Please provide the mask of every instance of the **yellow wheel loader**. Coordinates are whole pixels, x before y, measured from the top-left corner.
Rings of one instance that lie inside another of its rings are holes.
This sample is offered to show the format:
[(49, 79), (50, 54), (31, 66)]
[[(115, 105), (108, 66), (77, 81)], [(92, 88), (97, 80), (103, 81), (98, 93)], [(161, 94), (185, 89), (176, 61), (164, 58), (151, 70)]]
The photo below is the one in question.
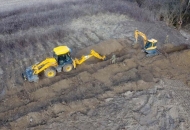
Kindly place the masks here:
[(39, 79), (39, 74), (43, 72), (46, 77), (51, 78), (55, 76), (59, 72), (69, 72), (74, 68), (76, 68), (76, 66), (81, 64), (85, 61), (91, 57), (95, 57), (102, 60), (104, 60), (107, 58), (104, 56), (102, 56), (98, 53), (93, 50), (91, 50), (91, 53), (87, 55), (83, 56), (79, 59), (75, 58), (75, 59), (72, 58), (70, 54), (71, 53), (71, 49), (69, 47), (65, 46), (58, 46), (53, 49), (53, 57), (47, 58), (44, 60), (29, 67), (28, 66), (23, 74), (22, 72), (22, 76), (24, 80), (28, 80), (30, 82), (37, 82)]
[(158, 55), (160, 53), (157, 49), (156, 43), (157, 45), (157, 40), (156, 39), (152, 39), (148, 40), (146, 35), (143, 33), (137, 30), (135, 30), (134, 34), (136, 42), (137, 44), (139, 34), (143, 39), (144, 43), (143, 45), (145, 46), (143, 46), (144, 50), (147, 54), (147, 56), (151, 56)]

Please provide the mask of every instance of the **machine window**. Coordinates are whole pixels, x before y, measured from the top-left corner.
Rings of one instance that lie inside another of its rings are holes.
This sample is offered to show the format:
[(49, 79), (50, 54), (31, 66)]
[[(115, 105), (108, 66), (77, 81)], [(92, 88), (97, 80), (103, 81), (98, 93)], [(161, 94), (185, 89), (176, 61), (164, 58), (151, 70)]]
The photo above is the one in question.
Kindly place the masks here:
[(145, 50), (146, 49), (152, 46), (152, 43), (151, 42), (147, 42), (145, 46)]
[(66, 61), (66, 57), (67, 56), (63, 55), (58, 57), (58, 61), (59, 65), (61, 65), (65, 63)]
[(69, 55), (67, 54), (62, 55), (58, 56), (58, 61), (59, 65), (62, 65), (67, 62), (71, 59)]
[(153, 47), (155, 47), (157, 43), (157, 42), (153, 44)]

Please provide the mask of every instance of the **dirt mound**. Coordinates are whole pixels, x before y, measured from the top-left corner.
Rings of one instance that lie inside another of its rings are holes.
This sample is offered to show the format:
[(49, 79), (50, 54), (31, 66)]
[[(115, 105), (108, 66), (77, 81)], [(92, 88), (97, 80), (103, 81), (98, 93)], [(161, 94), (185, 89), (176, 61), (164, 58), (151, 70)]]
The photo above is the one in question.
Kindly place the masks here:
[(92, 50), (92, 49), (98, 52), (102, 55), (108, 55), (112, 54), (117, 51), (121, 51), (125, 45), (121, 43), (117, 40), (113, 39), (109, 39), (111, 40), (104, 41), (94, 45), (88, 47), (80, 51), (75, 55), (78, 56), (86, 54), (89, 54), (90, 50)]
[(176, 45), (170, 44), (164, 44), (164, 45), (161, 50), (162, 51), (167, 53), (171, 53), (184, 50), (188, 49), (190, 47), (186, 44), (183, 44), (175, 46)]

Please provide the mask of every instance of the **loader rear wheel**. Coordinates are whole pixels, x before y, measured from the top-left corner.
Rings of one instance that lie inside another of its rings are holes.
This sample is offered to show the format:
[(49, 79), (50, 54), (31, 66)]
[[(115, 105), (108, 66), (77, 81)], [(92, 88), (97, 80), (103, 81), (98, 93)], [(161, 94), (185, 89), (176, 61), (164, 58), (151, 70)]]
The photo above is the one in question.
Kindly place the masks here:
[(64, 66), (63, 69), (64, 72), (69, 72), (73, 69), (73, 65), (72, 64), (68, 64)]
[(44, 73), (47, 78), (50, 78), (55, 77), (56, 74), (56, 70), (52, 68), (49, 68), (45, 70)]

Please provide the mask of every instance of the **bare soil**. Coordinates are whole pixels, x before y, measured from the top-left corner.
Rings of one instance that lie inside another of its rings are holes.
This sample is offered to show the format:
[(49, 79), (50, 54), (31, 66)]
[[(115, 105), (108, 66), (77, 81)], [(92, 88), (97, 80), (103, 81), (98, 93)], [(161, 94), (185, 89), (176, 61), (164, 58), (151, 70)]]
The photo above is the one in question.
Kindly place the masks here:
[[(5, 130), (20, 130), (24, 129), (31, 130), (44, 130), (48, 129), (63, 130), (87, 130), (93, 129), (103, 130), (107, 129), (118, 130), (166, 130), (186, 130), (190, 129), (189, 123), (190, 107), (189, 101), (190, 95), (190, 80), (189, 76), (190, 60), (188, 59), (190, 52), (187, 45), (188, 41), (178, 32), (174, 29), (167, 27), (163, 24), (159, 24), (136, 21), (123, 14), (106, 12), (102, 11), (92, 15), (87, 15), (72, 19), (69, 23), (53, 24), (52, 26), (31, 28), (14, 33), (11, 38), (25, 34), (41, 34), (46, 28), (48, 32), (52, 28), (56, 28), (63, 27), (67, 33), (62, 37), (55, 39), (47, 37), (48, 40), (38, 41), (20, 48), (21, 51), (17, 48), (7, 51), (0, 51), (1, 56), (0, 77), (1, 88), (0, 99), (0, 129)], [(80, 58), (81, 55), (89, 54), (91, 48), (100, 53), (107, 56), (106, 60), (102, 61), (92, 58), (69, 73), (59, 73), (56, 77), (49, 79), (41, 76), (39, 83), (34, 83), (24, 82), (20, 75), (24, 71), (25, 67), (31, 65), (40, 60), (51, 55), (52, 48), (59, 45), (67, 45), (73, 49), (73, 57)], [(154, 38), (159, 39), (158, 48), (162, 50), (162, 54), (152, 57), (146, 57), (146, 53), (142, 52), (141, 39), (138, 44), (134, 44), (134, 38), (133, 33), (136, 28), (146, 33), (149, 38)], [(111, 64), (110, 59), (114, 53), (117, 59), (115, 64)], [(165, 44), (165, 36), (169, 34), (169, 44)], [(96, 1), (93, 6), (95, 10), (98, 1)], [(74, 10), (78, 7), (70, 5)]]
[[(135, 124), (131, 123), (128, 124), (115, 126), (115, 129), (118, 128), (133, 129), (137, 127), (137, 124), (146, 129), (146, 128), (150, 129), (156, 127), (159, 129), (161, 127), (168, 128), (179, 129), (182, 122), (174, 121), (181, 117), (173, 115), (179, 109), (185, 112), (182, 115), (184, 122), (189, 122), (185, 114), (190, 114), (186, 104), (188, 100), (184, 98), (184, 93), (174, 93), (178, 88), (177, 92), (182, 91), (189, 91), (189, 76), (187, 72), (190, 66), (189, 61), (184, 59), (190, 54), (189, 50), (183, 50), (179, 52), (171, 53), (166, 56), (164, 55), (160, 55), (153, 57), (146, 57), (144, 52), (141, 52), (141, 48), (135, 47), (129, 39), (119, 39), (117, 40), (109, 40), (92, 47), (100, 50), (106, 47), (108, 60), (100, 62), (94, 59), (80, 66), (69, 74), (62, 73), (54, 78), (50, 79), (45, 78), (41, 79), (39, 83), (28, 83), (26, 82), (22, 88), (8, 91), (1, 102), (0, 114), (1, 126), (5, 125), (3, 129), (50, 129), (60, 129), (64, 126), (65, 129), (73, 129), (78, 128), (83, 129), (87, 129), (88, 127), (102, 129), (113, 127), (113, 118), (121, 114), (121, 117), (118, 117), (123, 123), (125, 118), (128, 120), (128, 116), (130, 116)], [(159, 110), (154, 107), (162, 107), (163, 104), (163, 109), (174, 109), (174, 113), (168, 115), (174, 120), (173, 125), (169, 126), (159, 125), (157, 124), (162, 122), (162, 118), (166, 119), (169, 117), (158, 115)], [(109, 58), (113, 53), (116, 54), (117, 58), (116, 64), (111, 64)], [(163, 86), (164, 79), (170, 79), (171, 85), (175, 81), (179, 82), (179, 86), (172, 86), (165, 82)], [(122, 112), (132, 111), (134, 115), (129, 115), (125, 117)], [(167, 98), (167, 91), (169, 91), (169, 96), (166, 103), (161, 100), (163, 98)], [(176, 102), (183, 100), (183, 104), (177, 107), (175, 103)], [(152, 105), (147, 108), (143, 108), (149, 103), (149, 99)], [(138, 117), (142, 110), (146, 115)], [(179, 99), (175, 99), (175, 94), (179, 95)], [(153, 118), (148, 116), (154, 116), (155, 120), (149, 120)], [(157, 103), (156, 99), (162, 102), (161, 103)], [(146, 102), (139, 106), (138, 103)], [(103, 121), (98, 125), (99, 120)], [(160, 98), (160, 94), (165, 96)], [(91, 124), (97, 124), (92, 127)], [(142, 96), (146, 99), (141, 99)], [(126, 110), (123, 109), (127, 106)], [(111, 124), (109, 125), (109, 119)], [(69, 124), (73, 122), (73, 125)]]

